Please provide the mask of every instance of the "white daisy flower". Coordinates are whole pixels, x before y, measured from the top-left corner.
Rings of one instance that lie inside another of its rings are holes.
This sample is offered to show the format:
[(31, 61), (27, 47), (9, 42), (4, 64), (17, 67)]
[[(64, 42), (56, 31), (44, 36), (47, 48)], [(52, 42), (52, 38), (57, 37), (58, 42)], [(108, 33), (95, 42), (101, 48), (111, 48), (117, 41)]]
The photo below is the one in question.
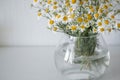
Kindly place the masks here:
[(82, 23), (79, 27), (81, 32), (85, 32), (84, 31), (87, 27), (87, 25), (83, 24)]
[(101, 20), (97, 20), (96, 25), (97, 23), (98, 28), (99, 27), (103, 26), (103, 21)]
[(105, 28), (103, 27), (99, 27), (98, 30), (98, 32), (102, 33), (105, 32)]

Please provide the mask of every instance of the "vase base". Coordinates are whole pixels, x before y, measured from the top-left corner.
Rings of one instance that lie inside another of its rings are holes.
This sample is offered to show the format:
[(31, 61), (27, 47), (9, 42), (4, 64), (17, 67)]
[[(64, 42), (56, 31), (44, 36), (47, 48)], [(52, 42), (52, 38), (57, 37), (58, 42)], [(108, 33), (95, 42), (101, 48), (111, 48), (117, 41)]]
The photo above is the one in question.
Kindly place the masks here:
[(66, 79), (67, 78), (69, 80), (95, 80), (95, 79), (99, 77), (97, 76), (95, 76), (97, 75), (90, 72), (85, 71), (79, 72), (71, 72), (65, 71), (67, 72), (64, 71), (63, 73)]

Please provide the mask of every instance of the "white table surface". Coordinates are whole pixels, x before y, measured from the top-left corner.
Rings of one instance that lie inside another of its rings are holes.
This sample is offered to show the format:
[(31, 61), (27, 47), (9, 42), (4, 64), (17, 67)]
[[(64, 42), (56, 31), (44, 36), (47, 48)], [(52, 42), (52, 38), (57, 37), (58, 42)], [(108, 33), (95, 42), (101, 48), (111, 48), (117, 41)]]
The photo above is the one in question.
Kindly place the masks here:
[[(57, 71), (54, 64), (54, 53), (55, 47), (50, 47), (44, 46), (45, 47), (40, 46), (42, 47), (0, 47), (0, 80), (64, 80), (63, 78)], [(109, 47), (109, 48), (111, 52), (111, 63), (109, 68), (105, 75), (99, 80), (120, 80), (120, 47), (115, 46), (113, 47)]]

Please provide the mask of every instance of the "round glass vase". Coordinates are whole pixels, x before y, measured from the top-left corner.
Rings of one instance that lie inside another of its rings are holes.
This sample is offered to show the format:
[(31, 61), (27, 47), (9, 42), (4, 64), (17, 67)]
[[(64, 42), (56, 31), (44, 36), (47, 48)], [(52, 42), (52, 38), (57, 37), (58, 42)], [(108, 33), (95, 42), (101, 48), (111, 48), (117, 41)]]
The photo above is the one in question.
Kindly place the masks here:
[(91, 80), (99, 78), (100, 76), (104, 74), (106, 70), (109, 65), (110, 59), (110, 55), (108, 49), (104, 40), (101, 34), (96, 34), (98, 35), (94, 35), (86, 37), (76, 37), (68, 35), (64, 36), (61, 40), (59, 44), (56, 49), (55, 54), (55, 64), (58, 70), (61, 72), (65, 79), (72, 80)]

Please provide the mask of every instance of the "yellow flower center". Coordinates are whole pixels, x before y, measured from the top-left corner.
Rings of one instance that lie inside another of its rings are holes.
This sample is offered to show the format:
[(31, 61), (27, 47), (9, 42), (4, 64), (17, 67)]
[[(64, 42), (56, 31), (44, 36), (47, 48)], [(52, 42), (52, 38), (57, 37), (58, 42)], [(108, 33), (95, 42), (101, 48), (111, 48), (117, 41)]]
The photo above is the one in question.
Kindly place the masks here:
[(80, 5), (83, 5), (85, 3), (82, 1), (80, 1)]
[(112, 7), (114, 5), (110, 4), (108, 5)]
[(99, 8), (99, 13), (103, 13), (102, 7), (100, 10)]
[(43, 14), (39, 11), (37, 15), (40, 16)]
[(104, 0), (107, 2), (109, 2), (109, 0)]
[(75, 14), (71, 14), (70, 17), (72, 19), (76, 18), (75, 17)]
[(50, 25), (54, 24), (54, 20), (50, 20), (49, 23)]
[(104, 9), (108, 9), (108, 6), (106, 5), (103, 6)]
[(78, 22), (82, 22), (83, 21), (82, 17), (78, 17), (77, 20)]
[(75, 4), (76, 2), (76, 0), (71, 0), (72, 4)]
[(104, 28), (100, 28), (100, 32), (104, 32), (106, 30)]
[(87, 2), (88, 2), (88, 0), (84, 0)]
[(53, 4), (56, 5), (57, 5), (57, 4), (56, 0)]
[(98, 22), (98, 26), (102, 26), (102, 22)]
[(111, 15), (111, 18), (114, 19), (116, 17), (113, 15)]
[(99, 14), (97, 13), (93, 15), (95, 16), (93, 17), (98, 18), (99, 16)]
[(85, 19), (84, 22), (87, 23), (88, 21), (89, 20)]
[(91, 20), (92, 18), (92, 17), (89, 13), (87, 16), (88, 20)]
[(110, 21), (106, 20), (103, 22), (107, 25), (110, 23), (108, 22)]
[(53, 6), (53, 9), (57, 9), (57, 6)]
[(120, 28), (120, 23), (119, 24), (118, 22), (117, 27)]
[(64, 16), (63, 19), (63, 21), (67, 21), (68, 20), (68, 16)]
[(49, 0), (47, 2), (48, 4), (52, 4), (50, 3), (53, 1)]
[(71, 25), (71, 30), (73, 30), (73, 31), (77, 29), (77, 27), (73, 25), (72, 27)]
[(67, 2), (65, 3), (66, 7), (69, 7), (71, 5), (69, 4), (71, 3)]
[(53, 31), (57, 31), (58, 28), (57, 27), (53, 27)]
[(48, 13), (49, 11), (48, 7), (47, 9), (46, 7), (45, 12)]
[(61, 16), (60, 14), (57, 14), (56, 17), (57, 18), (59, 19)]
[(90, 4), (89, 9), (93, 9), (93, 6), (91, 5)]
[(99, 10), (99, 6), (96, 6), (96, 10), (98, 11)]
[(73, 10), (72, 6), (69, 10), (71, 13)]
[(110, 28), (107, 29), (109, 33), (110, 32), (113, 30)]
[(85, 26), (83, 25), (79, 27), (82, 29), (85, 29)]
[(94, 11), (93, 7), (91, 10), (90, 8), (90, 12), (94, 12)]
[(93, 31), (95, 34), (97, 31), (97, 29), (94, 28)]
[(35, 3), (39, 1), (37, 0), (33, 0)]

